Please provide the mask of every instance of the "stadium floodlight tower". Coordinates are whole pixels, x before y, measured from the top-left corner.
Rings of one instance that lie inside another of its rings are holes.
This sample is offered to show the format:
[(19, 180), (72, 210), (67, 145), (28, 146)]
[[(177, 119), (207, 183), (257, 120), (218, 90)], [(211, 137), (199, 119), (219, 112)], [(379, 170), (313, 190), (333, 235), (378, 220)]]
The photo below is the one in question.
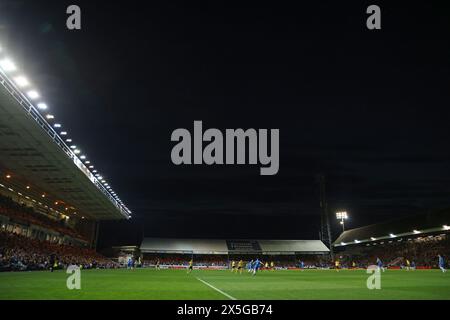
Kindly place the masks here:
[(320, 199), (321, 217), (321, 221), (320, 238), (323, 242), (330, 250), (330, 256), (333, 261), (334, 259), (334, 255), (332, 243), (331, 229), (329, 221), (329, 217), (328, 206), (326, 195), (326, 180), (324, 174), (319, 174), (318, 178), (319, 184)]
[(348, 217), (348, 215), (346, 211), (338, 211), (340, 212), (336, 212), (336, 217), (339, 221), (340, 219), (340, 223), (342, 226), (342, 232), (346, 231), (345, 230), (345, 222), (344, 222)]

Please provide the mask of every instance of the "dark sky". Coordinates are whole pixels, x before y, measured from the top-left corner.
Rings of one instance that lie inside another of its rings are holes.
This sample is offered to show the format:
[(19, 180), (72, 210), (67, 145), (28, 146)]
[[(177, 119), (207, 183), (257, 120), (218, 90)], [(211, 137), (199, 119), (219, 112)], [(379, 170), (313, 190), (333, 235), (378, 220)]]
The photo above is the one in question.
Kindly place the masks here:
[[(140, 1), (16, 1), (0, 0), (0, 40), (2, 45), (39, 88), (55, 116), (134, 213), (132, 221), (103, 223), (101, 237), (102, 245), (132, 243), (142, 235), (168, 237), (287, 238), (318, 238), (319, 216), (317, 173), (326, 174), (330, 210), (346, 209), (350, 215), (348, 228), (450, 206), (449, 138), (450, 100), (450, 10), (437, 2), (376, 2), (382, 9), (382, 30), (371, 31), (366, 28), (366, 7), (373, 2), (313, 1), (295, 5), (276, 1), (244, 6), (239, 2), (213, 5), (211, 1), (201, 4)], [(174, 166), (170, 159), (172, 131), (178, 128), (192, 129), (194, 120), (202, 120), (205, 128), (280, 128), (280, 170), (276, 176), (259, 176), (259, 166)], [(82, 31), (69, 31), (66, 27), (66, 6), (78, 4), (82, 11)], [(335, 235), (340, 228), (333, 217)]]

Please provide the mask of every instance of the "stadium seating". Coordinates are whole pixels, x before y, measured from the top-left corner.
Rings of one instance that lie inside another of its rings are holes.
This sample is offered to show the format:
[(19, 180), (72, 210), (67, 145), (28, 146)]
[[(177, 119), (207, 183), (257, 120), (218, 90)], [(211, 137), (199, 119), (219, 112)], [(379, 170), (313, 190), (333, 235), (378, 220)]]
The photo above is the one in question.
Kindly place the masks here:
[[(352, 268), (354, 262), (356, 267), (361, 268), (365, 268), (376, 263), (377, 257), (381, 259), (386, 267), (393, 268), (401, 268), (406, 264), (406, 260), (412, 261), (417, 268), (437, 268), (437, 254), (450, 257), (450, 238), (446, 235), (441, 234), (437, 235), (413, 238), (400, 241), (388, 241), (374, 245), (355, 245), (335, 254), (335, 260), (340, 260), (340, 266), (344, 268)], [(206, 254), (194, 254), (144, 253), (144, 266), (152, 266), (159, 260), (160, 264), (169, 267), (177, 267), (187, 265), (190, 259), (193, 258), (195, 267), (210, 267), (214, 268), (219, 267), (228, 268), (231, 261), (237, 261), (242, 260), (246, 263), (257, 258), (264, 262), (274, 262), (275, 266), (279, 268), (298, 268), (300, 260), (304, 263), (304, 268), (334, 268), (334, 264), (329, 255), (302, 254), (288, 255), (246, 254), (231, 254), (227, 255), (221, 254), (210, 255)]]
[(50, 256), (53, 255), (55, 256), (58, 268), (64, 268), (72, 264), (82, 266), (82, 268), (114, 268), (119, 266), (116, 263), (102, 256), (91, 249), (52, 243), (48, 241), (42, 241), (4, 231), (0, 231), (0, 271), (14, 271), (37, 270), (44, 270), (50, 268)]
[(11, 199), (0, 195), (0, 215), (6, 216), (15, 221), (23, 225), (33, 225), (48, 229), (63, 235), (66, 235), (71, 237), (82, 241), (86, 241), (85, 237), (66, 225), (65, 226), (64, 219), (57, 220), (56, 218), (52, 219), (34, 211), (32, 208), (21, 205), (17, 203)]
[(344, 265), (350, 265), (354, 260), (358, 265), (366, 267), (371, 264), (375, 264), (377, 256), (389, 267), (403, 267), (407, 258), (410, 262), (414, 262), (417, 267), (422, 268), (437, 268), (437, 255), (439, 254), (449, 258), (450, 254), (450, 238), (444, 234), (432, 235), (394, 241), (387, 241), (373, 245), (356, 246), (348, 247), (344, 252), (337, 254)]
[[(57, 263), (57, 267), (62, 268), (66, 267), (71, 264), (81, 265), (84, 268), (108, 268), (117, 267), (118, 264), (104, 257), (93, 250), (86, 247), (87, 242), (85, 238), (65, 223), (64, 219), (51, 218), (34, 211), (32, 208), (19, 204), (11, 199), (4, 196), (0, 195), (0, 217), (6, 217), (6, 223), (2, 223), (0, 230), (0, 271), (9, 271), (42, 270), (50, 268), (50, 256), (54, 255)], [(32, 234), (28, 231), (31, 226), (40, 230), (46, 230), (51, 234), (58, 234), (58, 237), (40, 237), (42, 232), (36, 235)], [(78, 241), (71, 241), (66, 243), (65, 238), (80, 240)], [(80, 246), (72, 245), (72, 242), (83, 244)]]

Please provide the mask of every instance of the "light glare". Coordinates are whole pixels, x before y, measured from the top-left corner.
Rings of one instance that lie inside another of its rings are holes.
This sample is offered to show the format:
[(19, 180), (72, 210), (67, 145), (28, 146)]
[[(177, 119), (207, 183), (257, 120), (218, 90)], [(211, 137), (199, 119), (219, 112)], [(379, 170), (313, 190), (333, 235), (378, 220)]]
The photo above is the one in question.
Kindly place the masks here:
[(7, 58), (0, 61), (0, 66), (4, 71), (8, 72), (15, 71), (17, 69), (15, 65), (10, 59)]
[(27, 78), (23, 76), (19, 76), (14, 78), (14, 82), (20, 87), (25, 87), (29, 85), (29, 82)]
[(35, 99), (39, 97), (40, 96), (38, 92), (34, 90), (30, 90), (32, 91), (27, 92), (28, 97), (32, 99)]

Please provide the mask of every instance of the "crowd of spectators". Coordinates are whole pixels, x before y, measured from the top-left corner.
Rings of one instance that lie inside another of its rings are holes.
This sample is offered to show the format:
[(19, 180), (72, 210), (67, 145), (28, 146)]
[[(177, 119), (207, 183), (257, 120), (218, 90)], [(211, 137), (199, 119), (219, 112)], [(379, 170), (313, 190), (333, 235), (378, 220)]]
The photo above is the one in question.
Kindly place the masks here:
[(39, 213), (35, 212), (33, 208), (22, 205), (16, 202), (9, 198), (0, 195), (0, 215), (2, 215), (11, 218), (15, 221), (28, 225), (32, 224), (38, 226), (52, 230), (62, 234), (70, 236), (77, 239), (86, 240), (83, 236), (65, 224), (65, 219), (61, 218), (62, 219), (51, 218)]
[(118, 264), (102, 256), (92, 249), (52, 243), (48, 241), (44, 241), (33, 239), (13, 233), (5, 231), (0, 231), (0, 271), (48, 270), (52, 268), (56, 269), (61, 268), (65, 268), (69, 265), (78, 265), (85, 269), (98, 268), (113, 268), (118, 267)]
[(322, 255), (306, 255), (302, 256), (288, 255), (259, 255), (255, 254), (233, 255), (235, 254), (227, 255), (220, 254), (208, 255), (201, 255), (197, 254), (193, 255), (189, 254), (164, 254), (144, 254), (143, 266), (153, 266), (159, 261), (160, 265), (164, 265), (169, 267), (178, 266), (184, 266), (188, 265), (190, 260), (193, 259), (194, 266), (203, 267), (218, 267), (229, 268), (232, 261), (239, 262), (241, 259), (246, 265), (249, 261), (258, 259), (264, 263), (265, 265), (266, 261), (269, 265), (273, 262), (276, 268), (295, 268), (299, 266), (300, 261), (304, 261), (305, 267), (310, 268), (324, 268), (329, 266), (332, 264), (327, 263), (329, 259)]
[(450, 257), (450, 237), (443, 235), (433, 236), (420, 237), (413, 239), (399, 239), (395, 241), (388, 241), (374, 245), (366, 246), (367, 245), (350, 246), (344, 251), (336, 252), (333, 260), (327, 255), (312, 255), (308, 254), (286, 255), (258, 255), (254, 254), (238, 255), (201, 255), (179, 254), (148, 254), (144, 255), (144, 266), (148, 266), (155, 265), (158, 260), (161, 265), (172, 266), (186, 266), (192, 258), (195, 266), (212, 267), (229, 267), (232, 260), (236, 262), (243, 260), (245, 264), (251, 260), (259, 259), (264, 263), (269, 262), (269, 265), (272, 261), (277, 268), (297, 268), (301, 265), (305, 268), (334, 268), (338, 259), (340, 268), (366, 268), (370, 265), (375, 265), (378, 257), (386, 267), (405, 267), (407, 260), (415, 266), (419, 268), (437, 268), (438, 254), (446, 257)]
[(433, 268), (437, 268), (438, 260), (437, 255), (439, 254), (445, 257), (450, 257), (450, 238), (445, 235), (437, 235), (435, 236), (427, 236), (408, 239), (402, 239), (386, 241), (362, 247), (350, 247), (342, 253), (336, 254), (340, 258), (343, 265), (350, 265), (354, 262), (359, 266), (364, 267), (375, 264), (377, 258), (380, 258), (387, 267), (402, 267), (406, 265), (406, 259), (418, 267)]

